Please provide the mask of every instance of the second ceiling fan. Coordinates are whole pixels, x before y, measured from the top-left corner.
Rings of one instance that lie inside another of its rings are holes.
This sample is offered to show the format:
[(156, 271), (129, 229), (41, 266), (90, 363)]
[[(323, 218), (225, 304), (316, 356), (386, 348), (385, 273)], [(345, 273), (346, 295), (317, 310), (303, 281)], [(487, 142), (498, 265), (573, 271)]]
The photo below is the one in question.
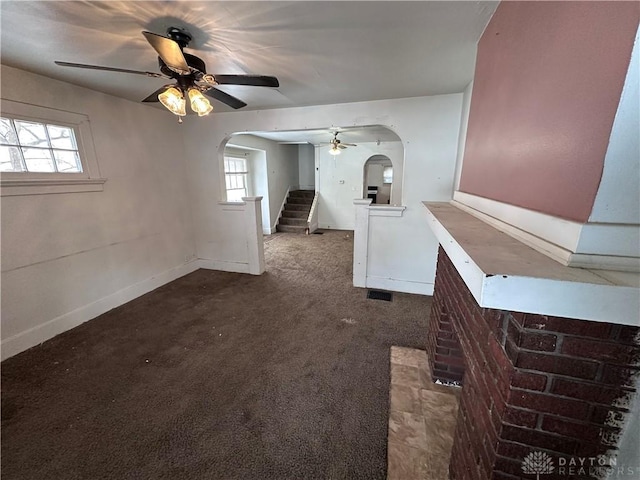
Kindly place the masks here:
[(333, 139), (327, 143), (322, 143), (319, 145), (331, 145), (331, 149), (329, 151), (330, 154), (335, 156), (340, 154), (341, 150), (345, 149), (349, 146), (353, 147), (357, 146), (356, 144), (348, 143), (341, 142), (337, 137), (338, 137), (339, 132), (335, 131)]
[(141, 101), (144, 102), (160, 102), (169, 110), (180, 117), (186, 115), (186, 98), (188, 98), (192, 110), (200, 116), (206, 115), (214, 109), (205, 95), (226, 104), (235, 109), (243, 108), (247, 103), (217, 88), (218, 85), (238, 85), (268, 87), (279, 87), (279, 80), (273, 76), (237, 74), (214, 75), (207, 73), (204, 61), (198, 57), (182, 51), (192, 41), (192, 36), (185, 30), (175, 27), (169, 27), (166, 37), (149, 32), (143, 31), (142, 34), (157, 53), (160, 73), (58, 61), (54, 61), (59, 66), (144, 75), (156, 78), (174, 79), (177, 83), (165, 85)]

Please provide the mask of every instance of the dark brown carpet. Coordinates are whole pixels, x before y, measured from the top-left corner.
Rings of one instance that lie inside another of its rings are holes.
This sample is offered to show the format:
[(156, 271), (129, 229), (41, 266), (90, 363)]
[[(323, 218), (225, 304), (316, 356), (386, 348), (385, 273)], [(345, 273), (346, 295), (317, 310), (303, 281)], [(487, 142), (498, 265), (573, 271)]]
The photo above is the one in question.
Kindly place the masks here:
[(265, 243), (268, 273), (256, 276), (200, 270), (156, 290), (2, 363), (2, 479), (280, 479), (385, 479), (386, 453), (390, 345), (424, 348), (430, 297), (394, 294), (393, 303), (366, 299), (366, 291), (352, 287), (352, 232), (328, 231), (323, 235), (276, 235)]

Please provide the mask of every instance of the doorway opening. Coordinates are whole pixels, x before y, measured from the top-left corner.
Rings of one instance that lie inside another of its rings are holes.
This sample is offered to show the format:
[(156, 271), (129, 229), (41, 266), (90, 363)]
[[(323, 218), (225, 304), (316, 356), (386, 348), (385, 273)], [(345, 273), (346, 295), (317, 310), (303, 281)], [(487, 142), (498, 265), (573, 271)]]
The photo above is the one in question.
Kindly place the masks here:
[(364, 164), (364, 186), (365, 198), (372, 198), (372, 204), (390, 204), (391, 200), (393, 184), (393, 165), (391, 159), (385, 155), (376, 154), (370, 157)]

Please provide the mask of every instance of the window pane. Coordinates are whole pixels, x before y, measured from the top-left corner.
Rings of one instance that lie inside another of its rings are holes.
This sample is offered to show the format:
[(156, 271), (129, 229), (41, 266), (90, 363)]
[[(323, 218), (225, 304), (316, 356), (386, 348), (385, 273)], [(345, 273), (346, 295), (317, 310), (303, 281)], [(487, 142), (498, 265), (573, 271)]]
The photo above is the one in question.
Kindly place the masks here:
[(393, 179), (393, 167), (384, 167), (383, 172), (383, 182), (386, 183), (392, 183)]
[(18, 145), (17, 137), (14, 130), (10, 120), (6, 118), (0, 118), (0, 143), (5, 144)]
[(243, 175), (239, 175), (237, 176), (238, 182), (238, 188), (245, 188), (245, 176)]
[(237, 202), (241, 202), (243, 196), (246, 196), (244, 190), (239, 189), (235, 189), (233, 190), (229, 190), (227, 193), (227, 199), (228, 201)]
[(20, 144), (24, 146), (31, 146), (48, 147), (49, 145), (46, 132), (44, 125), (35, 123), (15, 120), (16, 127)]
[(54, 162), (51, 156), (51, 151), (47, 149), (28, 148), (24, 148), (23, 153), (27, 169), (30, 172), (55, 172)]
[(81, 164), (78, 153), (74, 151), (58, 150), (53, 151), (57, 167), (57, 171), (65, 173), (73, 173), (82, 172)]
[(226, 188), (228, 191), (231, 187), (231, 183), (229, 175), (226, 175), (225, 178)]
[(51, 125), (47, 125), (47, 129), (49, 134), (49, 138), (51, 142), (51, 146), (54, 148), (77, 150), (73, 129), (66, 127)]
[(20, 151), (18, 147), (0, 146), (0, 172), (20, 172), (24, 171), (21, 159), (21, 155)]

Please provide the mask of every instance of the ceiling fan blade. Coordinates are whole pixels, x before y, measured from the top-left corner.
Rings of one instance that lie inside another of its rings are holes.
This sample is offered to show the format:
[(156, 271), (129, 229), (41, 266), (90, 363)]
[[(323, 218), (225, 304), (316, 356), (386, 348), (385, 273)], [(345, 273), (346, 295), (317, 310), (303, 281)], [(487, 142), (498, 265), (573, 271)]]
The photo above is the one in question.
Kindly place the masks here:
[(179, 74), (184, 75), (191, 73), (191, 71), (186, 61), (180, 46), (173, 40), (169, 38), (149, 32), (143, 31), (142, 33), (150, 44), (156, 51), (167, 67)]
[(354, 147), (358, 145), (355, 144), (347, 143), (341, 143), (341, 145), (350, 146)]
[(340, 149), (346, 149), (347, 147), (346, 148), (345, 144), (339, 144), (336, 146)]
[(159, 102), (158, 95), (164, 91), (169, 87), (173, 85), (165, 85), (154, 92), (144, 99), (141, 101), (146, 103), (155, 102)]
[(236, 75), (232, 74), (225, 74), (223, 75), (214, 75), (215, 81), (217, 84), (224, 85), (241, 85), (254, 86), (275, 87), (279, 87), (279, 82), (277, 78), (272, 76), (256, 75), (246, 75), (240, 74)]
[(247, 105), (246, 103), (237, 98), (222, 91), (212, 87), (204, 92), (204, 94), (214, 99), (226, 104), (235, 109), (241, 108)]
[(126, 69), (93, 65), (74, 63), (59, 61), (55, 61), (54, 63), (60, 66), (66, 67), (70, 67), (96, 70), (116, 72), (143, 75), (150, 77), (159, 78), (169, 78), (162, 74), (153, 72), (141, 71)]

